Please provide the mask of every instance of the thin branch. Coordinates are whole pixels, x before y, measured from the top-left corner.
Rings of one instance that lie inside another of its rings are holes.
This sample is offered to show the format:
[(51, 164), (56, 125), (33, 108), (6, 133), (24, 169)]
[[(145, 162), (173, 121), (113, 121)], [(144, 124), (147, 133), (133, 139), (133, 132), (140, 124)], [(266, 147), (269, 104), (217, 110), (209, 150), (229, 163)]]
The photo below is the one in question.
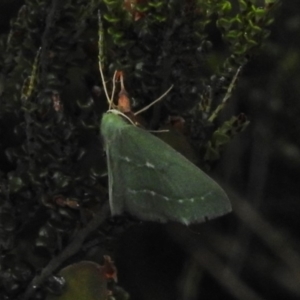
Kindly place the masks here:
[(234, 86), (235, 88), (236, 81), (241, 70), (243, 66), (240, 66), (237, 70), (230, 84), (222, 101), (211, 115), (209, 119), (208, 120), (209, 122), (213, 122), (218, 115), (219, 113), (224, 107), (227, 103), (228, 99), (231, 97)]
[(86, 227), (79, 231), (72, 242), (57, 256), (50, 261), (46, 267), (42, 270), (41, 274), (36, 276), (31, 282), (28, 287), (24, 295), (23, 300), (27, 300), (31, 298), (37, 288), (43, 284), (48, 277), (60, 267), (63, 263), (65, 261), (75, 254), (79, 251), (84, 241), (88, 236), (92, 232), (96, 230), (106, 219), (109, 213), (109, 206), (106, 202), (100, 209), (98, 213), (94, 217), (88, 224)]

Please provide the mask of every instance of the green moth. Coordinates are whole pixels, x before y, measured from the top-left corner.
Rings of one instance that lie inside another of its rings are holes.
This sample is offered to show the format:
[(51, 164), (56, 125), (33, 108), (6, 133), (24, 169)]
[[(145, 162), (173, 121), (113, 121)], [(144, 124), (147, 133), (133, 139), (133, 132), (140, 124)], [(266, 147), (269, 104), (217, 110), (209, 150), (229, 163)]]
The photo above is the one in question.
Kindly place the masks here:
[[(135, 125), (128, 116), (122, 113), (126, 110), (118, 111), (113, 104), (117, 71), (113, 78), (113, 86), (111, 98), (109, 97), (103, 72), (103, 29), (100, 10), (98, 14), (99, 28), (99, 68), (104, 90), (110, 109), (102, 117), (100, 128), (104, 143), (107, 160), (109, 187), (109, 202), (112, 215), (118, 215), (126, 212), (142, 220), (163, 222), (176, 221), (187, 225), (191, 223), (202, 222), (206, 219), (211, 219), (225, 214), (231, 211), (231, 207), (228, 197), (218, 184), (183, 156), (167, 144), (147, 131)], [(121, 91), (125, 92), (122, 75), (121, 77)], [(172, 87), (165, 93), (150, 105), (160, 100)], [(136, 115), (145, 109), (133, 114)], [(119, 95), (119, 108), (121, 98)]]
[(106, 152), (109, 184), (109, 196), (110, 208), (113, 215), (118, 215), (126, 212), (142, 220), (163, 222), (176, 221), (187, 225), (191, 223), (202, 222), (225, 214), (231, 211), (231, 205), (227, 196), (220, 186), (200, 169), (167, 144), (147, 131), (130, 123), (117, 109), (112, 109), (103, 115), (101, 122), (101, 131)]

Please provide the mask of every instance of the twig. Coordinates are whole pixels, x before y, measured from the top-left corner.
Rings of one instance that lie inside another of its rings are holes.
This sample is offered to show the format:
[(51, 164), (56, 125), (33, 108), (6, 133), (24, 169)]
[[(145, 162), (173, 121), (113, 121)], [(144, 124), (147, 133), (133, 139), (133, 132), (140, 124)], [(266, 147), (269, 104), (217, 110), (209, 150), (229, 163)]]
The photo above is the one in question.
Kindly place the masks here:
[(242, 64), (237, 70), (229, 86), (223, 99), (221, 103), (215, 110), (211, 115), (208, 120), (209, 122), (213, 122), (218, 115), (219, 113), (224, 107), (227, 103), (228, 99), (231, 97), (234, 86), (235, 88), (236, 81), (241, 70), (243, 66)]
[(79, 231), (72, 242), (56, 257), (51, 260), (46, 267), (42, 270), (41, 274), (35, 277), (34, 278), (29, 285), (24, 295), (23, 300), (28, 300), (33, 294), (38, 287), (54, 272), (69, 258), (78, 252), (82, 245), (84, 241), (90, 233), (97, 229), (106, 219), (109, 213), (109, 206), (106, 202), (100, 209), (100, 210), (88, 224), (86, 227)]

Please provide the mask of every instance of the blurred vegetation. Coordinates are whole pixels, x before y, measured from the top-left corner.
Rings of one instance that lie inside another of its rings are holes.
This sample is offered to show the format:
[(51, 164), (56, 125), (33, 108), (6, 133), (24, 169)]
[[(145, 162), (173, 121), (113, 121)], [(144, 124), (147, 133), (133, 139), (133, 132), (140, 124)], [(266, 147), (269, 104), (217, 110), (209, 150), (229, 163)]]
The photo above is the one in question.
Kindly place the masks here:
[[(278, 8), (270, 1), (171, 0), (167, 1), (73, 0), (28, 0), (23, 3), (19, 1), (3, 1), (0, 5), (1, 26), (0, 57), (0, 299), (53, 299), (66, 290), (67, 271), (80, 265), (79, 261), (94, 261), (84, 265), (85, 278), (110, 265), (114, 272), (98, 273), (101, 298), (131, 299), (210, 299), (218, 297), (224, 299), (298, 299), (300, 294), (300, 274), (299, 241), (296, 237), (299, 220), (299, 190), (297, 182), (300, 164), (298, 110), (299, 45), (300, 11), (296, 0), (287, 0)], [(208, 169), (222, 156), (220, 172), (227, 181), (227, 189), (233, 202), (234, 214), (209, 223), (187, 228), (178, 224), (140, 224), (125, 218), (110, 218), (107, 203), (107, 185), (105, 159), (102, 148), (99, 130), (101, 115), (107, 108), (98, 69), (98, 8), (101, 12), (104, 29), (104, 68), (109, 87), (115, 69), (125, 73), (125, 85), (135, 108), (142, 107), (163, 93), (173, 83), (175, 87), (163, 101), (144, 115), (149, 128), (159, 128), (172, 116), (181, 116), (185, 120), (184, 129), (179, 131), (189, 142), (198, 163)], [(228, 88), (239, 69), (238, 86), (232, 98)], [(119, 280), (116, 284), (116, 270), (108, 255), (115, 259)], [(252, 122), (246, 131), (232, 139), (250, 123), (247, 118), (244, 111)]]

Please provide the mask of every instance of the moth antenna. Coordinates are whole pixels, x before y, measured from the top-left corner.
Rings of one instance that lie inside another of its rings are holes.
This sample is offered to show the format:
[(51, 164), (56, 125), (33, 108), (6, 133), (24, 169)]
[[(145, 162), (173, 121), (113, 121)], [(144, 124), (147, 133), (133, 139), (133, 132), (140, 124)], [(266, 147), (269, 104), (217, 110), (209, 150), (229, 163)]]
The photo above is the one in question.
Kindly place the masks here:
[(235, 86), (236, 81), (241, 70), (243, 66), (243, 65), (239, 67), (236, 72), (232, 79), (230, 84), (222, 101), (214, 111), (211, 115), (208, 120), (209, 122), (213, 122), (215, 118), (216, 118), (218, 114), (224, 107), (227, 102), (227, 101), (230, 97), (232, 93), (232, 91)]
[(116, 84), (116, 78), (118, 71), (115, 71), (113, 77), (113, 86), (111, 98), (110, 98), (111, 100), (109, 104), (109, 109), (111, 109), (113, 105), (113, 101), (115, 92)]
[(110, 108), (112, 105), (112, 99), (110, 99), (108, 93), (105, 78), (103, 72), (103, 59), (104, 61), (103, 54), (103, 43), (104, 45), (103, 38), (104, 34), (103, 27), (100, 10), (98, 10), (98, 24), (99, 28), (98, 35), (98, 50), (99, 50), (98, 54), (99, 72), (100, 70), (101, 79), (104, 91)]
[(125, 90), (124, 81), (123, 73), (122, 72), (120, 76), (121, 90)]
[(158, 102), (166, 96), (171, 90), (174, 86), (175, 85), (171, 85), (169, 89), (158, 98), (145, 107), (138, 111), (133, 114), (136, 115), (137, 115), (145, 111)]

